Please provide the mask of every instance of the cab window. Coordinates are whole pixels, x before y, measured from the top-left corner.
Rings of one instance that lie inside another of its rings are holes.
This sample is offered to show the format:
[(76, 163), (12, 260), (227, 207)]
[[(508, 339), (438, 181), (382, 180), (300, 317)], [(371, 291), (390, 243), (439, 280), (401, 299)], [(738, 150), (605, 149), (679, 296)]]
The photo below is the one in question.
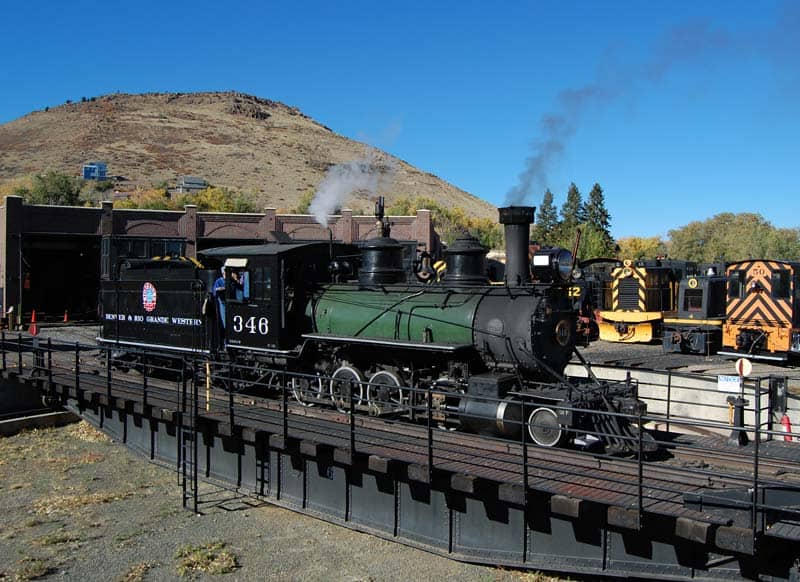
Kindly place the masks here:
[(683, 310), (687, 312), (698, 312), (702, 311), (703, 293), (702, 289), (686, 289), (684, 292), (684, 301)]
[(790, 275), (789, 270), (782, 270), (774, 271), (771, 276), (772, 297), (778, 299), (786, 299), (790, 297)]
[(728, 297), (733, 298), (739, 298), (743, 296), (746, 277), (746, 272), (741, 270), (732, 271), (728, 279)]
[(272, 282), (271, 279), (271, 269), (268, 267), (263, 266), (250, 269), (251, 281), (251, 298), (255, 300), (262, 300), (269, 301), (271, 297)]

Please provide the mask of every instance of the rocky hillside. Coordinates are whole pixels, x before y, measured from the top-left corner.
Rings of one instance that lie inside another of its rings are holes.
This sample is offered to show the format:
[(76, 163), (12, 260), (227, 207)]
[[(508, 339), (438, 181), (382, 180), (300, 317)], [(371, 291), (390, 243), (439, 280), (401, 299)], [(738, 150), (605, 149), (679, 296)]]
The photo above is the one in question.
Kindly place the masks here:
[[(284, 210), (296, 207), (301, 197), (319, 186), (329, 166), (364, 158), (370, 150), (367, 146), (339, 135), (295, 108), (273, 101), (239, 93), (114, 94), (36, 111), (0, 126), (0, 183), (26, 175), (51, 170), (78, 174), (83, 163), (95, 160), (108, 162), (108, 174), (124, 178), (115, 186), (122, 191), (164, 184), (174, 185), (180, 175), (200, 175), (211, 184), (236, 189), (251, 196), (257, 207), (271, 206)], [(496, 218), (495, 207), (382, 151), (374, 154), (378, 166), (392, 169), (393, 177), (387, 183), (385, 194), (389, 203), (397, 196), (429, 196), (447, 205), (460, 206), (473, 216)], [(345, 206), (369, 212), (373, 204), (363, 194), (346, 201)]]

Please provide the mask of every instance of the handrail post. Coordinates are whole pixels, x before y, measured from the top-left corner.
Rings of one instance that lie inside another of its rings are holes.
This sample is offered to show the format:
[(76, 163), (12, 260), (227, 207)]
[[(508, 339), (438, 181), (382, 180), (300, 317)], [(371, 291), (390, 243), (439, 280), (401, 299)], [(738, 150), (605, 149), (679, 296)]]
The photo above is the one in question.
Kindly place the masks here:
[(5, 331), (0, 329), (0, 341), (2, 353), (2, 371), (6, 371), (7, 369), (6, 346)]
[(142, 404), (143, 411), (146, 415), (146, 410), (148, 403), (148, 373), (147, 354), (146, 352), (142, 354), (142, 376), (143, 398), (143, 406)]
[(106, 385), (108, 400), (109, 398), (108, 405), (111, 406), (112, 384), (111, 359), (111, 352), (110, 348), (106, 350)]
[(229, 422), (232, 435), (235, 422), (234, 399), (233, 391), (232, 386), (233, 386), (231, 382), (231, 388), (228, 392)]
[(52, 366), (53, 362), (52, 355), (52, 339), (48, 336), (47, 340), (48, 358), (47, 356), (48, 376), (48, 390), (53, 390), (53, 371)]
[(637, 439), (638, 453), (637, 457), (638, 469), (638, 493), (638, 526), (640, 530), (642, 526), (643, 508), (643, 435), (644, 431), (642, 419), (642, 411), (641, 407), (637, 407), (637, 422), (638, 428)]
[(78, 391), (80, 388), (80, 346), (79, 342), (75, 342), (75, 361), (74, 359), (75, 367), (75, 376), (74, 380), (76, 395), (78, 398)]
[(21, 375), (22, 373), (23, 362), (22, 361), (22, 334), (18, 332), (18, 344), (17, 348), (18, 358), (18, 374)]
[(350, 450), (351, 466), (353, 466), (355, 462), (355, 445), (356, 441), (355, 436), (355, 411), (354, 400), (353, 379), (349, 378), (350, 410), (349, 426), (350, 432)]
[[(184, 426), (185, 420), (184, 416), (185, 406), (185, 392), (181, 391), (178, 398), (177, 431), (178, 438), (176, 440), (178, 449), (177, 452), (177, 474), (178, 484), (182, 487), (183, 507), (186, 508), (186, 491), (185, 487), (186, 483), (185, 448), (186, 435), (184, 433)], [(181, 387), (176, 384), (176, 391)]]
[(284, 367), (282, 371), (282, 409), (283, 431), (284, 444), (288, 438), (288, 393), (287, 395), (288, 388), (286, 368)]
[(523, 521), (524, 525), (523, 532), (523, 543), (524, 549), (523, 556), (523, 560), (526, 559), (528, 551), (528, 536), (527, 534), (529, 509), (528, 496), (529, 481), (528, 468), (528, 440), (527, 436), (528, 427), (526, 418), (525, 399), (521, 403), (521, 428), (522, 462), (523, 505)]
[(754, 430), (754, 445), (753, 468), (752, 505), (751, 522), (753, 539), (757, 536), (758, 516), (759, 480), (759, 448), (761, 424), (761, 378), (757, 378), (754, 389), (755, 391)]
[(670, 422), (669, 422), (671, 415), (671, 399), (672, 377), (672, 371), (668, 370), (667, 396), (666, 411), (666, 432), (670, 432)]
[[(199, 466), (199, 442), (197, 426), (199, 410), (198, 409), (198, 385), (196, 381), (196, 374), (193, 368), (192, 379), (192, 423), (193, 445), (192, 450), (193, 454), (192, 467), (193, 503), (193, 510), (196, 515), (198, 513), (199, 493), (198, 480)], [(184, 375), (184, 383), (186, 382), (185, 375), (187, 362), (185, 356), (181, 362)], [(206, 476), (209, 472), (208, 466), (206, 468)]]
[(434, 460), (433, 451), (433, 441), (432, 418), (432, 393), (431, 384), (429, 383), (427, 387), (427, 401), (426, 405), (427, 409), (427, 425), (428, 453), (428, 473), (429, 485), (433, 486), (433, 464)]

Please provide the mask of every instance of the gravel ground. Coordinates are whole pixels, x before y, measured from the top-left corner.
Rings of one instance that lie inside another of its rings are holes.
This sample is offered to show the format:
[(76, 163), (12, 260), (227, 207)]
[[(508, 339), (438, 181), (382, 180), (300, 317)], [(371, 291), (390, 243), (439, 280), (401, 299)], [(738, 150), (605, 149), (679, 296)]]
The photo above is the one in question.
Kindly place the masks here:
[(175, 472), (150, 463), (81, 422), (67, 427), (26, 432), (0, 440), (0, 511), (4, 514), (0, 531), (0, 580), (27, 580), (31, 579), (97, 581), (209, 579), (237, 580), (404, 581), (416, 579), (474, 581), (541, 581), (558, 579), (537, 574), (461, 563), (351, 530), (204, 485), (201, 492), (205, 500), (202, 516), (183, 510)]

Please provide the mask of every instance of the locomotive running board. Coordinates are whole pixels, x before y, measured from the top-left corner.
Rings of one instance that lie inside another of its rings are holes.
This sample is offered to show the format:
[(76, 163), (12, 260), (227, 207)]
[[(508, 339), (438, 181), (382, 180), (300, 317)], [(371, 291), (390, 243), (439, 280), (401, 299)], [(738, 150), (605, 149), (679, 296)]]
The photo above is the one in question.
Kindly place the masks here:
[(427, 351), (431, 350), (451, 353), (472, 348), (472, 344), (450, 344), (428, 343), (420, 343), (396, 340), (385, 340), (370, 338), (348, 337), (323, 334), (302, 334), (303, 338), (319, 341), (339, 343), (351, 343), (369, 345), (374, 345), (397, 348), (402, 348)]

